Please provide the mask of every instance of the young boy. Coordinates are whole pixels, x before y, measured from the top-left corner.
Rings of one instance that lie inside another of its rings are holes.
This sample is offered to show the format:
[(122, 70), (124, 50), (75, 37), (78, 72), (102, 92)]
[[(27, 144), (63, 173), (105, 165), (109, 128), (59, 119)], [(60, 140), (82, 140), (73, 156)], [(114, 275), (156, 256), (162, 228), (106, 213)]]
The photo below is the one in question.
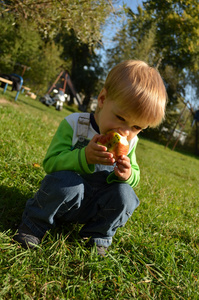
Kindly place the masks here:
[[(98, 97), (98, 105), (95, 114), (81, 113), (74, 113), (66, 117), (61, 123), (50, 145), (43, 163), (47, 175), (42, 182), (39, 190), (32, 199), (28, 200), (23, 214), (22, 221), (15, 239), (24, 246), (32, 248), (39, 244), (46, 231), (56, 225), (56, 221), (84, 224), (80, 232), (81, 238), (90, 238), (90, 242), (96, 245), (98, 253), (103, 256), (110, 245), (117, 228), (124, 226), (128, 219), (139, 204), (139, 200), (132, 189), (139, 183), (140, 173), (136, 160), (135, 151), (138, 140), (138, 133), (149, 126), (154, 127), (158, 125), (164, 117), (166, 100), (167, 96), (164, 84), (159, 74), (155, 69), (148, 66), (144, 61), (129, 60), (116, 65), (107, 76), (104, 87)], [(129, 151), (127, 156), (123, 155), (116, 161), (106, 147), (97, 143), (100, 135), (105, 134), (110, 130), (114, 130), (127, 138), (129, 145)]]

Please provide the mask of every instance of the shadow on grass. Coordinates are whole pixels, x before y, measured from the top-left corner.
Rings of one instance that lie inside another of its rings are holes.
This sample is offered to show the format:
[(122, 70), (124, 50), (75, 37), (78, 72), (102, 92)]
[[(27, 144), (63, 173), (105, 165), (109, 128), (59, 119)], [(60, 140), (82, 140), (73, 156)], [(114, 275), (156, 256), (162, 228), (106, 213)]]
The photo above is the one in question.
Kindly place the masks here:
[(76, 241), (80, 241), (81, 239), (80, 235), (79, 237), (79, 232), (82, 227), (82, 225), (77, 223), (71, 223), (63, 222), (63, 223), (56, 220), (56, 227), (55, 227), (50, 230), (50, 235), (51, 233), (52, 237), (59, 239), (59, 238), (64, 237), (68, 242), (73, 243)]
[[(145, 136), (141, 134), (139, 134), (140, 140), (142, 139), (150, 142), (154, 144), (163, 146), (166, 152), (167, 151), (176, 152), (184, 155), (190, 157), (197, 159), (199, 159), (199, 154), (197, 154), (195, 153), (195, 149), (191, 149), (183, 148), (183, 146), (177, 146), (174, 151), (173, 149), (172, 151), (172, 147), (173, 147), (172, 142), (167, 148), (166, 145), (166, 141), (158, 141), (149, 137)], [(148, 150), (148, 147), (147, 148)]]
[(38, 105), (33, 105), (29, 103), (28, 103), (25, 101), (21, 99), (19, 99), (18, 101), (20, 104), (20, 102), (26, 105), (34, 108), (41, 111), (45, 112), (46, 111), (46, 107), (43, 107), (41, 104), (41, 107), (37, 106)]
[(77, 112), (78, 112), (78, 108), (76, 106), (72, 106), (68, 105), (64, 107), (64, 108), (72, 113)]
[(25, 204), (30, 195), (26, 195), (21, 193), (22, 192), (15, 187), (0, 186), (0, 230), (5, 231), (10, 229), (14, 231), (16, 230), (18, 226), (21, 221), (21, 217), (25, 206)]
[[(15, 187), (0, 186), (0, 231), (4, 231), (11, 230), (14, 234), (22, 220), (22, 216), (27, 200), (33, 196), (32, 193), (28, 195), (26, 194), (22, 194), (20, 190)], [(59, 220), (56, 220), (56, 227), (50, 230), (52, 236), (57, 237), (64, 236), (71, 242), (80, 239), (78, 234), (80, 229), (81, 229), (82, 225), (69, 223), (60, 222)]]

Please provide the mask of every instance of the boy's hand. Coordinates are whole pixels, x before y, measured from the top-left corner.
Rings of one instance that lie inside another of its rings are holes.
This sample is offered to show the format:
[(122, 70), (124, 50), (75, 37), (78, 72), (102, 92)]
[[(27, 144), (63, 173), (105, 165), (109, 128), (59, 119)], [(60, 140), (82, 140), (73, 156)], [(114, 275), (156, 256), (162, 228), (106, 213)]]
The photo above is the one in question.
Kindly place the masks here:
[(97, 144), (97, 142), (99, 138), (100, 135), (96, 134), (90, 141), (88, 145), (87, 145), (85, 149), (85, 153), (88, 165), (89, 164), (96, 164), (109, 165), (113, 165), (115, 161), (114, 157), (113, 159), (113, 154), (109, 152), (105, 152), (107, 151), (107, 148), (105, 146)]
[(115, 174), (119, 179), (124, 181), (128, 180), (131, 175), (131, 167), (130, 160), (128, 156), (122, 155), (118, 160), (116, 164), (116, 167), (114, 169)]

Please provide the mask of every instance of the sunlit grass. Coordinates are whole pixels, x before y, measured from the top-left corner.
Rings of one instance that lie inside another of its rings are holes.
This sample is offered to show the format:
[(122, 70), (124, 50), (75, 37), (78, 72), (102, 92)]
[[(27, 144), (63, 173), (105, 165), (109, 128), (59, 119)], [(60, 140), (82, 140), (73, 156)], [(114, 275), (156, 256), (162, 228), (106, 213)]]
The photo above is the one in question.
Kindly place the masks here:
[(137, 159), (141, 169), (141, 182), (135, 190), (140, 200), (140, 205), (124, 228), (119, 229), (113, 240), (113, 243), (106, 258), (101, 258), (96, 255), (96, 248), (88, 249), (86, 242), (81, 241), (78, 235), (78, 225), (74, 225), (67, 228), (58, 228), (46, 234), (40, 246), (35, 251), (25, 250), (13, 242), (12, 238), (20, 221), (26, 201), (38, 188), (45, 174), (41, 164), (52, 137), (60, 122), (70, 111), (65, 108), (62, 112), (57, 112), (54, 107), (47, 108), (38, 101), (20, 94), (16, 103), (11, 93), (5, 102), (0, 102), (0, 253), (0, 299), (187, 299), (199, 299), (199, 286), (198, 282), (199, 266), (199, 207), (198, 203), (199, 187), (199, 162), (198, 157), (186, 155), (166, 149), (161, 145), (142, 139), (138, 142)]

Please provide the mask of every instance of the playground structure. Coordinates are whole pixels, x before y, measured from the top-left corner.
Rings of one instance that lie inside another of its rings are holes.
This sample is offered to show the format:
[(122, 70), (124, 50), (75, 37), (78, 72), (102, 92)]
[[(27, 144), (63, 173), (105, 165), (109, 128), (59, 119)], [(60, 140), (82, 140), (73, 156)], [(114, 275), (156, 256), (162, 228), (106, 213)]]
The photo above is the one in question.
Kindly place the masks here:
[[(1, 83), (0, 87), (4, 89), (3, 92), (4, 94), (6, 91), (9, 84), (12, 88), (12, 91), (16, 91), (17, 92), (15, 97), (15, 101), (17, 101), (18, 96), (20, 92), (23, 93), (25, 89), (29, 94), (31, 89), (23, 85), (23, 80), (22, 76), (21, 76), (17, 74), (0, 74), (0, 83)], [(32, 92), (31, 94), (33, 94)]]
[(15, 98), (15, 102), (17, 100), (18, 96), (23, 84), (23, 79), (20, 75), (16, 74), (12, 74), (8, 75), (6, 74), (2, 74), (0, 75), (1, 87), (5, 89), (4, 90), (3, 92), (5, 93), (7, 89), (8, 84), (11, 85), (12, 85), (12, 91), (17, 91)]
[(44, 104), (48, 106), (55, 106), (56, 110), (60, 111), (63, 107), (64, 102), (68, 99), (68, 95), (66, 93), (66, 87), (68, 86), (70, 90), (71, 94), (76, 100), (79, 106), (80, 107), (82, 103), (81, 97), (79, 95), (75, 90), (75, 89), (68, 73), (69, 72), (62, 70), (48, 91), (44, 96), (40, 98), (40, 101)]
[[(172, 148), (173, 151), (184, 134), (183, 130), (187, 122), (190, 117), (193, 118), (192, 124), (192, 128), (195, 124), (196, 128), (195, 137), (195, 154), (198, 155), (199, 155), (198, 143), (199, 137), (198, 139), (199, 131), (198, 127), (199, 121), (199, 110), (194, 111), (194, 110), (189, 101), (185, 102), (183, 101), (184, 106), (177, 120), (175, 125), (170, 134), (165, 147), (166, 148), (168, 147), (172, 139), (172, 138), (176, 138), (175, 142)], [(183, 122), (181, 121), (184, 113), (186, 110), (187, 109), (189, 110), (189, 114), (188, 114)], [(179, 131), (177, 128), (178, 124), (179, 126)]]

